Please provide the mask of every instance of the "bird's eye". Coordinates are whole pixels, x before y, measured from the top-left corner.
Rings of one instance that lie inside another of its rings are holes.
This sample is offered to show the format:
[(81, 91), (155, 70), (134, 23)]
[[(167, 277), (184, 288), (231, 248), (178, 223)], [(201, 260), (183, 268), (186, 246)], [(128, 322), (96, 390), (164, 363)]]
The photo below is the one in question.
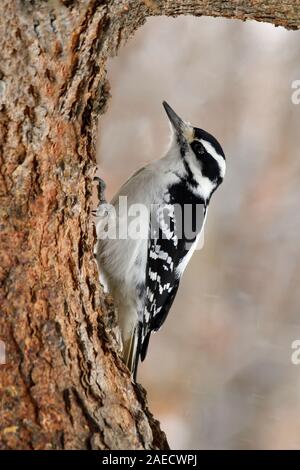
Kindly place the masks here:
[(200, 142), (196, 141), (195, 143), (194, 141), (193, 148), (194, 152), (199, 155), (205, 153), (205, 151), (204, 147)]

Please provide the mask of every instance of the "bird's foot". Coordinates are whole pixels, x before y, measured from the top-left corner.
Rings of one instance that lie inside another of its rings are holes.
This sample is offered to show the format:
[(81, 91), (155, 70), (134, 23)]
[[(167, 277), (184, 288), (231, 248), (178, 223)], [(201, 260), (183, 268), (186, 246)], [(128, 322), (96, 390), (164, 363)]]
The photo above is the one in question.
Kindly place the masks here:
[(97, 189), (98, 201), (98, 205), (97, 209), (92, 211), (92, 214), (97, 217), (101, 215), (102, 213), (101, 205), (106, 204), (107, 202), (104, 195), (106, 187), (104, 180), (97, 176), (95, 176), (93, 180), (93, 181), (97, 181)]

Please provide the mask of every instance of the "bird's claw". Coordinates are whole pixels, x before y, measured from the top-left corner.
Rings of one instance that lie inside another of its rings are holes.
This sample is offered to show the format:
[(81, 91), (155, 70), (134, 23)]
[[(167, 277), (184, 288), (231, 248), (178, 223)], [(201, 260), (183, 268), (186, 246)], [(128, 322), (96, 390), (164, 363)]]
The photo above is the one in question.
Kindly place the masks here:
[(95, 181), (98, 183), (97, 190), (99, 204), (96, 210), (93, 210), (92, 213), (95, 217), (99, 216), (100, 208), (101, 205), (106, 203), (105, 195), (104, 194), (106, 187), (104, 180), (97, 176), (96, 175), (93, 179), (93, 181)]

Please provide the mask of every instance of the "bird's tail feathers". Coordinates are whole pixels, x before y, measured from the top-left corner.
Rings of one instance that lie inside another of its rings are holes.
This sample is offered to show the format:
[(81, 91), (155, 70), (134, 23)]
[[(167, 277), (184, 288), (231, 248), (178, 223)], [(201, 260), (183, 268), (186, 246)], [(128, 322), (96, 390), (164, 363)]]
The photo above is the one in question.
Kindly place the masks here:
[(148, 349), (149, 341), (150, 339), (151, 331), (148, 331), (148, 332), (144, 338), (144, 339), (141, 345), (141, 352), (140, 354), (141, 362), (143, 362), (146, 356)]
[(138, 363), (139, 361), (141, 349), (142, 333), (142, 325), (139, 321), (132, 330), (131, 334), (128, 340), (124, 343), (123, 348), (123, 359), (126, 365), (130, 371), (132, 375), (134, 381), (136, 381)]

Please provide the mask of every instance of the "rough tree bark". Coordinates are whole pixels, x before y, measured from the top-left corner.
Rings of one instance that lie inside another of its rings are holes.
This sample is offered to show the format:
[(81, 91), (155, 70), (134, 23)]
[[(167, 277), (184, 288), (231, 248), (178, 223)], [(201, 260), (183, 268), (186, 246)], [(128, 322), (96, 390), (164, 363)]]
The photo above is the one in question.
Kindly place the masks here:
[(105, 66), (107, 58), (115, 54), (122, 43), (151, 15), (173, 15), (186, 14), (220, 16), (265, 21), (295, 29), (300, 27), (300, 2), (271, 0), (226, 1), (214, 0), (125, 1), (77, 0), (0, 0), (0, 65), (1, 249), (0, 339), (6, 342), (7, 364), (0, 366), (1, 417), (0, 422), (0, 448), (31, 449), (118, 449), (167, 448), (166, 437), (147, 409), (143, 390), (132, 385), (128, 372), (118, 356), (106, 327), (109, 317), (109, 305), (100, 288), (92, 253), (95, 236), (91, 218), (92, 177), (95, 169), (95, 146), (98, 116), (104, 113), (109, 95), (109, 85), (106, 79)]

